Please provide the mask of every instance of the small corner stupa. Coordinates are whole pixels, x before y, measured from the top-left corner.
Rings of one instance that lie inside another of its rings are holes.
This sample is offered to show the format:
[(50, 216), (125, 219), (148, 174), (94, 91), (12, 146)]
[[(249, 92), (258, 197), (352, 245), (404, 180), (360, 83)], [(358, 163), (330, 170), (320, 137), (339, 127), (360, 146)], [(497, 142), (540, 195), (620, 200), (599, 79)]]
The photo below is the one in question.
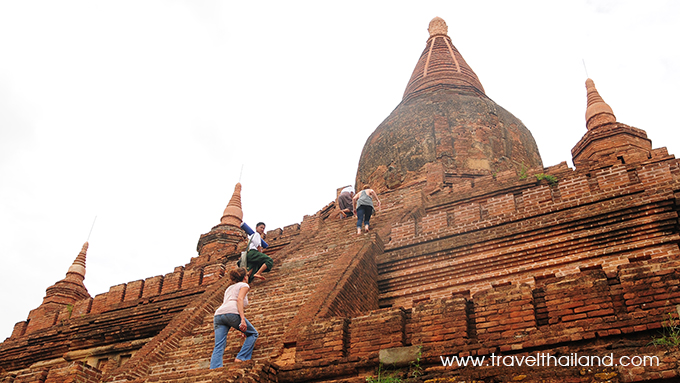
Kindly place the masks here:
[(199, 240), (197, 246), (198, 257), (193, 259), (187, 268), (190, 268), (210, 262), (214, 261), (236, 252), (237, 248), (246, 243), (248, 238), (245, 232), (241, 228), (243, 213), (241, 205), (241, 183), (236, 183), (232, 196), (223, 213), (219, 224), (213, 227), (210, 232), (202, 235)]
[(571, 151), (573, 162), (577, 170), (588, 170), (607, 167), (619, 164), (631, 164), (644, 162), (652, 158), (652, 144), (645, 131), (622, 123), (617, 122), (613, 110), (603, 99), (598, 92), (592, 79), (588, 78), (586, 82), (587, 95), (586, 124), (587, 132)]
[(29, 313), (28, 320), (28, 324), (25, 332), (30, 333), (37, 330), (49, 327), (55, 324), (61, 312), (72, 310), (74, 302), (91, 297), (83, 283), (85, 278), (86, 270), (86, 256), (89, 245), (86, 241), (80, 252), (68, 270), (64, 279), (61, 280), (46, 289), (46, 294), (41, 305), (37, 308)]

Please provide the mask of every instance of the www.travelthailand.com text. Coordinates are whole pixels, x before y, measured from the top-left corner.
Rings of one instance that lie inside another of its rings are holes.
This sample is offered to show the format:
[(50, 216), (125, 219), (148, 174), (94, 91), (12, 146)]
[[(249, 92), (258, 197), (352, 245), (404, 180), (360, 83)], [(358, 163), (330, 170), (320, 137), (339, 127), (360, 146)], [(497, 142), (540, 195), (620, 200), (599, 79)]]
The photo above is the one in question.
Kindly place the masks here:
[(489, 366), (502, 367), (588, 367), (612, 367), (616, 366), (633, 367), (658, 366), (660, 362), (658, 356), (624, 356), (616, 357), (612, 354), (601, 356), (591, 356), (574, 353), (567, 355), (554, 356), (549, 353), (540, 353), (533, 355), (525, 355), (521, 356), (515, 355), (496, 355), (493, 353), (488, 356), (468, 356), (462, 357), (454, 356), (448, 357), (440, 356), (443, 367), (459, 366), (464, 367), (468, 366), (475, 367)]

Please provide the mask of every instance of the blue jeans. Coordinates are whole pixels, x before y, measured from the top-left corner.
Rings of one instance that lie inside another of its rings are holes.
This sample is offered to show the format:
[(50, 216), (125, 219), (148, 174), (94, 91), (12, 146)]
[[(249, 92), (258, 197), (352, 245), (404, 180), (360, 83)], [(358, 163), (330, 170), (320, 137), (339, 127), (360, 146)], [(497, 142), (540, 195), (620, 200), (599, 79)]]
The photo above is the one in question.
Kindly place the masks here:
[(362, 205), (356, 208), (357, 215), (357, 228), (361, 228), (362, 224), (362, 221), (365, 225), (369, 225), (370, 218), (374, 209), (370, 206), (366, 205)]
[[(215, 345), (210, 362), (210, 369), (215, 369), (223, 366), (223, 356), (226, 344), (227, 336), (230, 328), (234, 328), (239, 331), (239, 327), (241, 319), (239, 314), (223, 314), (214, 316)], [(242, 347), (236, 358), (243, 361), (251, 359), (254, 346), (259, 334), (250, 322), (246, 319), (247, 328), (245, 332), (246, 338)]]

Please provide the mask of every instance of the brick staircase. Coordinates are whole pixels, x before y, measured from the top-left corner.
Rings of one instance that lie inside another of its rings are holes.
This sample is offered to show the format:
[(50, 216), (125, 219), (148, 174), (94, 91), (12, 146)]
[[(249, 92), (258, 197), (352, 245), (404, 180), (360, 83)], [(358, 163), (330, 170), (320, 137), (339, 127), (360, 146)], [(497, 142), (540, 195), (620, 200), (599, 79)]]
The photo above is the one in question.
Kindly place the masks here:
[[(209, 371), (209, 361), (214, 343), (212, 320), (214, 311), (221, 302), (222, 295), (229, 283), (224, 277), (209, 287), (200, 299), (203, 303), (189, 309), (199, 313), (182, 312), (185, 317), (174, 320), (165, 330), (165, 344), (152, 351), (136, 362), (137, 366), (147, 364), (137, 373), (124, 372), (126, 365), (113, 374), (107, 381), (185, 381), (190, 382), (229, 381), (225, 371), (246, 370), (238, 379), (244, 379), (243, 374), (260, 375), (274, 373), (268, 362), (274, 360), (283, 354), (285, 345), (295, 347), (297, 332), (295, 324), (315, 317), (332, 315), (344, 308), (338, 308), (338, 295), (343, 294), (343, 281), (352, 277), (345, 275), (348, 269), (357, 268), (357, 255), (377, 240), (376, 234), (356, 235), (355, 219), (337, 219), (327, 212), (314, 232), (300, 234), (281, 247), (276, 238), (270, 241), (270, 246), (276, 250), (273, 256), (275, 265), (272, 271), (265, 274), (266, 280), (252, 282), (246, 315), (260, 333), (253, 355), (253, 361), (245, 366), (232, 362), (240, 347), (243, 339), (231, 330), (229, 334), (225, 351), (225, 370)], [(173, 327), (187, 327), (180, 336), (173, 336)], [(377, 288), (376, 284), (375, 306), (368, 309), (377, 309)], [(228, 270), (233, 263), (227, 263)]]

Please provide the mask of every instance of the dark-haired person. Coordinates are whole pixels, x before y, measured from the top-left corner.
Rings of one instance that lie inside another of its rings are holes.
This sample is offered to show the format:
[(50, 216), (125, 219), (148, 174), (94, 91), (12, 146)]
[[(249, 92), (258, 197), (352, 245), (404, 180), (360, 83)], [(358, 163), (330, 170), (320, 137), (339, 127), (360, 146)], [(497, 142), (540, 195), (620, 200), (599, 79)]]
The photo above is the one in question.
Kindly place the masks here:
[(368, 185), (364, 185), (363, 189), (353, 197), (353, 202), (354, 210), (357, 216), (357, 235), (361, 234), (361, 230), (362, 222), (365, 226), (365, 230), (368, 231), (370, 218), (374, 210), (375, 210), (373, 200), (377, 200), (377, 205), (379, 208), (381, 204), (374, 190)]
[(226, 290), (224, 295), (223, 304), (215, 311), (214, 318), (215, 345), (210, 362), (210, 369), (215, 369), (223, 366), (223, 356), (226, 344), (227, 335), (230, 328), (234, 328), (240, 331), (245, 340), (240, 351), (237, 355), (234, 361), (239, 362), (250, 360), (253, 352), (255, 342), (259, 335), (257, 331), (250, 322), (246, 319), (244, 310), (248, 303), (248, 295), (249, 288), (247, 276), (247, 272), (245, 268), (234, 268), (229, 273), (229, 277), (232, 283)]
[(355, 190), (352, 186), (348, 186), (342, 190), (338, 197), (338, 206), (341, 214), (343, 218), (345, 218), (353, 215), (353, 202), (352, 198), (353, 198), (355, 194)]
[(272, 258), (261, 252), (263, 251), (261, 240), (264, 234), (265, 226), (264, 222), (259, 222), (256, 226), (255, 233), (252, 234), (249, 243), (247, 255), (247, 271), (251, 281), (255, 278), (265, 280), (265, 278), (262, 273), (271, 271), (273, 264)]

